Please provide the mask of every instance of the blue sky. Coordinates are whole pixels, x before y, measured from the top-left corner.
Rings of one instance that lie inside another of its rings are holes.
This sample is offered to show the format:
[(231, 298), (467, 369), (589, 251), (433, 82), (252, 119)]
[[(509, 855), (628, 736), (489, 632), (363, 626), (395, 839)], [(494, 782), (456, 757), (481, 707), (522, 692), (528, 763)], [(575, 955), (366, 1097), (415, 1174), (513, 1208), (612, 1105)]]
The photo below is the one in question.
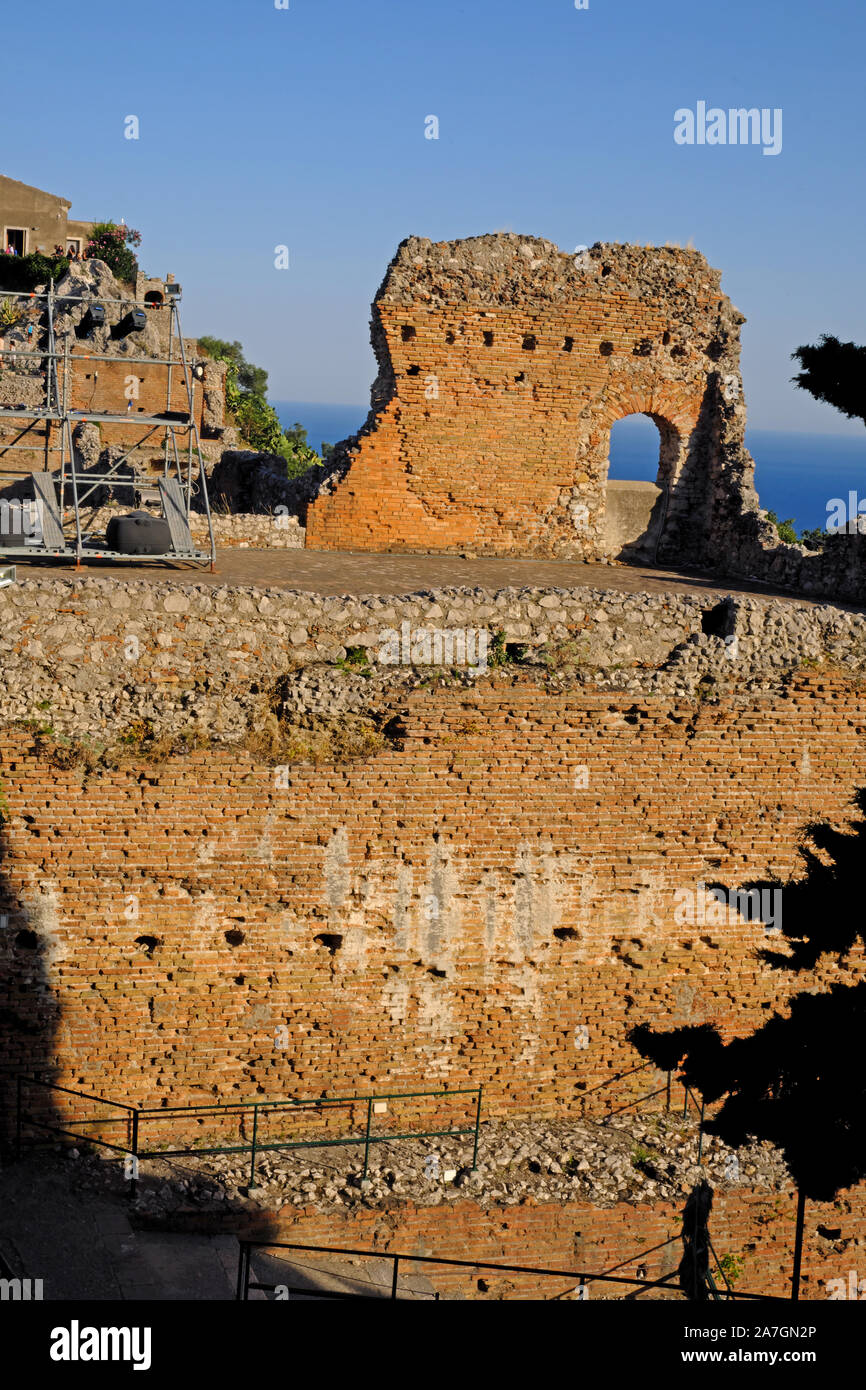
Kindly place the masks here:
[[(862, 0), (761, 0), (697, 6), (693, 0), (593, 0), (580, 12), (571, 0), (294, 0), (283, 11), (270, 0), (152, 0), (145, 6), (90, 0), (84, 9), (48, 2), (5, 13), (4, 138), (0, 171), (72, 199), (72, 217), (124, 219), (142, 231), (141, 263), (154, 273), (174, 272), (184, 287), (184, 331), (241, 339), (249, 358), (269, 368), (272, 398), (365, 402), (374, 373), (368, 326), (370, 302), (399, 241), (412, 233), (442, 240), (504, 229), (547, 237), (566, 249), (598, 240), (693, 244), (723, 271), (723, 287), (749, 320), (743, 331), (746, 400), (753, 427), (862, 434), (862, 428), (790, 386), (792, 348), (825, 332), (865, 340), (862, 72), (866, 19)], [(783, 147), (775, 158), (752, 146), (678, 146), (673, 141), (674, 111), (697, 104), (783, 109)], [(274, 269), (274, 247), (289, 246), (290, 269)], [(140, 139), (123, 138), (127, 115), (139, 117)], [(424, 139), (426, 116), (440, 119), (439, 140)]]

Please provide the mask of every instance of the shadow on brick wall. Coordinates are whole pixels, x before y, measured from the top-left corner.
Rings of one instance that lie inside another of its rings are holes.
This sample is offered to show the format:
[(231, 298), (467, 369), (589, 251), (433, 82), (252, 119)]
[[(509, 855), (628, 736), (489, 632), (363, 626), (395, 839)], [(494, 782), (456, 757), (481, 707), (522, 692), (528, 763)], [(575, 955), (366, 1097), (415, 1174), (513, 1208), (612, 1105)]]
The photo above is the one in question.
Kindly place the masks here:
[[(860, 1061), (866, 1036), (866, 993), (862, 949), (866, 942), (866, 924), (862, 896), (863, 866), (866, 855), (866, 789), (860, 789), (853, 800), (856, 815), (842, 831), (823, 821), (804, 826), (799, 852), (804, 871), (797, 880), (749, 883), (746, 892), (760, 891), (762, 904), (772, 901), (777, 927), (772, 942), (787, 943), (787, 951), (764, 946), (757, 954), (768, 967), (810, 977), (787, 1002), (785, 1015), (777, 1013), (752, 1034), (726, 1042), (710, 1024), (657, 1033), (642, 1024), (628, 1035), (638, 1052), (663, 1069), (679, 1067), (682, 1078), (710, 1104), (721, 1100), (720, 1110), (703, 1126), (736, 1149), (753, 1137), (769, 1141), (782, 1152), (801, 1198), (800, 1231), (806, 1200), (828, 1202), (866, 1178), (866, 1078)], [(822, 987), (811, 974), (819, 965), (833, 967), (843, 978)], [(743, 892), (712, 883), (708, 888), (726, 895)], [(780, 895), (766, 900), (763, 893)]]
[[(17, 1075), (23, 1073), (51, 1079), (58, 1006), (47, 975), (42, 945), (38, 933), (33, 930), (26, 910), (11, 888), (6, 874), (9, 846), (0, 802), (0, 1060), (0, 1152), (13, 1153), (16, 1141)], [(49, 1094), (45, 1092), (38, 1098), (33, 1094), (37, 1088), (30, 1087), (29, 1103), (47, 1120), (51, 1119), (52, 1107)]]

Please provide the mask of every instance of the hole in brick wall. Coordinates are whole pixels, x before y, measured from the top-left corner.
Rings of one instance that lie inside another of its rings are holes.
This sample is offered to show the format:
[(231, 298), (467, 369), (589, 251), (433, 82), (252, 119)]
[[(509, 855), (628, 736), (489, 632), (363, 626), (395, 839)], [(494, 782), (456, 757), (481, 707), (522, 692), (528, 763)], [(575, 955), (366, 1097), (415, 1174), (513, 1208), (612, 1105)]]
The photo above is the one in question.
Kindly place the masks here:
[(706, 353), (709, 358), (714, 361), (718, 361), (722, 355), (724, 350), (724, 343), (718, 338), (714, 338), (707, 344)]
[(453, 345), (455, 341), (455, 335), (452, 331), (448, 331), (445, 338), (446, 344)]
[(514, 380), (519, 383), (525, 381), (526, 377), (524, 372), (521, 372), (515, 376)]
[(578, 938), (578, 934), (577, 930), (569, 927), (559, 928), (553, 930), (553, 935), (560, 940), (573, 940)]
[(570, 336), (565, 336), (563, 344), (563, 351), (570, 353), (573, 349), (574, 343), (574, 338)]
[(494, 342), (494, 336), (492, 331), (484, 331), (483, 336), (483, 341), (486, 346), (492, 346)]
[(684, 346), (677, 344), (672, 347), (670, 354), (671, 358), (678, 358), (685, 357), (686, 353)]
[(535, 335), (531, 334), (527, 334), (523, 336), (522, 347), (525, 350), (534, 350), (537, 345), (537, 340)]
[(232, 929), (224, 933), (226, 942), (233, 947), (241, 945), (245, 939), (244, 933), (236, 929)]
[(329, 952), (332, 956), (340, 949), (343, 943), (343, 936), (335, 933), (323, 933), (316, 936), (314, 939), (316, 943), (327, 948)]
[(428, 967), (427, 973), (433, 977), (438, 979), (442, 979), (446, 978), (446, 971), (438, 969), (434, 967)]
[(602, 266), (602, 270), (601, 273), (603, 277), (607, 276), (611, 273), (612, 269), (611, 265), (607, 264)]
[(840, 1239), (842, 1232), (842, 1228), (832, 1228), (819, 1224), (816, 1228), (816, 1233), (826, 1239), (834, 1241)]
[(601, 356), (611, 356), (615, 348), (613, 342), (609, 340), (605, 340), (600, 343), (599, 351)]
[(400, 751), (402, 747), (402, 743), (408, 732), (403, 714), (395, 714), (382, 725), (381, 731), (386, 741)]
[(641, 338), (635, 345), (632, 351), (634, 356), (645, 357), (650, 356), (652, 351), (652, 341), (648, 338)]
[(416, 337), (416, 328), (411, 325), (403, 325), (401, 331), (402, 341), (406, 342)]
[(407, 376), (416, 376), (420, 374), (420, 365), (411, 365), (407, 370)]
[(671, 336), (669, 331), (665, 331), (662, 337), (662, 341), (663, 345), (667, 346), (670, 342)]
[(160, 944), (159, 939), (154, 936), (143, 935), (135, 939), (135, 943), (146, 956), (151, 957), (156, 947)]
[(237, 975), (239, 976), (234, 977), (235, 984), (239, 985), (243, 985), (245, 982), (245, 976), (242, 974)]
[(16, 936), (15, 940), (15, 944), (19, 949), (30, 950), (34, 950), (38, 949), (38, 938), (35, 932), (27, 930), (20, 930)]
[(478, 1291), (483, 1292), (488, 1292), (490, 1287), (489, 1283), (483, 1278), (479, 1278), (477, 1281), (477, 1287)]

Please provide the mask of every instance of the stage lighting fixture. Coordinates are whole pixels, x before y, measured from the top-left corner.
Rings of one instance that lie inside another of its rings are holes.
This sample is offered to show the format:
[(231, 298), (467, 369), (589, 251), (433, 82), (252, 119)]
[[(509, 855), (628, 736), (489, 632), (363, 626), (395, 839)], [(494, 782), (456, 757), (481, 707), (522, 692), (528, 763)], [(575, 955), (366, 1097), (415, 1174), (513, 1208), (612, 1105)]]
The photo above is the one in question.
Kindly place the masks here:
[(146, 326), (146, 312), (142, 309), (136, 308), (129, 311), (112, 330), (112, 337), (116, 339), (123, 338), (134, 332), (142, 331)]

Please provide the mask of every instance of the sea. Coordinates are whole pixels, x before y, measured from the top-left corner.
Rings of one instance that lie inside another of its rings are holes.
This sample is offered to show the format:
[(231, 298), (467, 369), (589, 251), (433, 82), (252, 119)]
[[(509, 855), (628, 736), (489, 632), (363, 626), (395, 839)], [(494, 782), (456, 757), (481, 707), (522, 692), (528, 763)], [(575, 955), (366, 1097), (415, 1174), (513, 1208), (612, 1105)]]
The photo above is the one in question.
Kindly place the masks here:
[[(850, 491), (856, 492), (866, 512), (866, 429), (857, 437), (748, 429), (745, 442), (756, 463), (756, 486), (762, 507), (773, 510), (780, 520), (792, 519), (797, 532), (826, 526), (831, 498), (842, 498), (847, 504)], [(283, 427), (299, 423), (307, 430), (308, 442), (319, 453), (323, 442), (333, 444), (355, 433), (365, 421), (369, 408), (365, 405), (285, 401), (273, 403)], [(658, 467), (659, 436), (654, 423), (645, 416), (631, 416), (617, 423), (611, 434), (610, 478), (655, 481)]]

